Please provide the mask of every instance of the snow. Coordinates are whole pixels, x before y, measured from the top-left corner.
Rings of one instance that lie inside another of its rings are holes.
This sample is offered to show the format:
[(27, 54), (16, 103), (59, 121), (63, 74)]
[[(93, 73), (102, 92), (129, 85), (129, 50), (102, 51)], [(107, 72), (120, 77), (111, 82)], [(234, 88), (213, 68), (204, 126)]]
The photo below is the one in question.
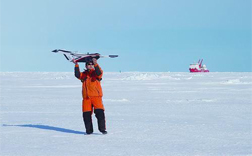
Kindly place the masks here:
[(94, 129), (95, 133), (91, 135), (86, 135), (82, 119), (81, 104), (81, 82), (76, 79), (72, 73), (52, 73), (48, 72), (40, 73), (6, 72), (1, 72), (0, 77), (0, 100), (1, 104), (0, 115), (0, 133), (0, 156), (45, 156), (53, 156), (57, 155), (64, 156), (89, 156), (153, 156), (208, 155), (212, 156), (221, 155), (237, 155), (245, 156), (252, 155), (252, 73), (148, 73), (136, 72), (114, 73), (104, 73), (102, 84), (104, 93), (103, 102), (105, 106), (105, 110), (108, 134), (103, 136), (98, 130), (95, 118), (93, 114)]

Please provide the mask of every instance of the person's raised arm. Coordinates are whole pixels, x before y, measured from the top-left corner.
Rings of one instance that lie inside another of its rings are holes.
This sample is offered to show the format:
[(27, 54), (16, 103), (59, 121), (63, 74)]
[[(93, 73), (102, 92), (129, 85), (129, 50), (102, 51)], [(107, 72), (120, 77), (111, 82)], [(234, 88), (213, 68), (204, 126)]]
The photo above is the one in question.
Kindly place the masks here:
[(95, 72), (98, 78), (101, 79), (103, 74), (103, 72), (99, 65), (98, 66), (97, 59), (95, 58), (93, 58), (94, 68), (95, 68)]
[(78, 63), (74, 60), (73, 59), (73, 63), (75, 64), (74, 73), (75, 71), (75, 77), (79, 79), (80, 79), (81, 73), (80, 72)]

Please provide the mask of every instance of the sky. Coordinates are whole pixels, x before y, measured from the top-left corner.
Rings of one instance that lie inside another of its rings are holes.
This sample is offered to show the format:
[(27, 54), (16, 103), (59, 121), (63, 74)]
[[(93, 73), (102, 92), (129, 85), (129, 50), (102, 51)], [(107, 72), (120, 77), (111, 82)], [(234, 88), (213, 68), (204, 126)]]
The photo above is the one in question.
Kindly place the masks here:
[[(0, 25), (1, 29), (0, 36), (0, 72), (69, 72), (73, 71), (74, 65), (66, 60), (63, 55), (50, 52), (55, 49), (63, 49), (82, 53), (91, 52), (97, 52), (103, 55), (114, 54), (118, 54), (119, 58), (111, 59), (107, 58), (99, 59), (98, 62), (104, 71), (111, 72), (127, 72), (131, 71), (148, 72), (189, 72), (188, 68), (191, 63), (197, 62), (201, 58), (205, 60), (203, 62), (211, 72), (252, 72), (251, 39), (252, 34), (251, 21), (251, 0), (174, 0), (56, 0), (0, 0)], [(84, 69), (84, 64), (79, 65)]]

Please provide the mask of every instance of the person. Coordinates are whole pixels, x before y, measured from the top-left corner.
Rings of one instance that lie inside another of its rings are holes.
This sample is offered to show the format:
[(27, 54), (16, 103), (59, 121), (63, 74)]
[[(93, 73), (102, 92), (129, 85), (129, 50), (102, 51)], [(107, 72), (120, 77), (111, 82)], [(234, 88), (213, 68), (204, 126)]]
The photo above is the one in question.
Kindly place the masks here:
[(93, 129), (92, 118), (93, 109), (98, 122), (98, 127), (99, 131), (103, 134), (107, 134), (106, 127), (105, 119), (104, 106), (102, 101), (103, 91), (102, 93), (102, 88), (100, 82), (102, 79), (103, 72), (97, 62), (97, 59), (93, 58), (90, 62), (86, 62), (86, 69), (84, 72), (80, 72), (79, 66), (77, 62), (75, 61), (74, 60), (75, 66), (75, 77), (82, 81), (82, 98), (83, 96), (82, 104), (82, 108), (84, 124), (86, 129), (86, 134), (91, 134), (93, 133)]

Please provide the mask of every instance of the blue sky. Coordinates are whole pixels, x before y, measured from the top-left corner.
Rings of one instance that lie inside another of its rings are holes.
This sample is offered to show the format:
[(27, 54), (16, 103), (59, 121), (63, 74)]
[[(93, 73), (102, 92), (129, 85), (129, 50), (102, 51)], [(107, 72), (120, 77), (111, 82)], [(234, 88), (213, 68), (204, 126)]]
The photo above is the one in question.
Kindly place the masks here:
[(205, 63), (210, 71), (217, 72), (252, 72), (251, 39), (251, 0), (206, 0), (208, 1), (197, 0), (81, 0), (1, 0), (1, 22), (1, 39), (0, 56), (1, 62), (0, 71), (48, 71), (50, 72), (73, 71), (73, 64), (67, 62), (62, 55), (51, 53), (52, 49), (63, 49), (77, 51), (81, 53), (90, 52), (98, 52), (104, 55), (111, 54), (118, 54), (120, 58), (114, 59), (100, 59), (99, 63), (105, 71), (113, 72), (122, 71), (165, 72), (169, 71), (174, 72), (188, 72), (189, 63), (197, 62), (199, 58), (203, 58)]

